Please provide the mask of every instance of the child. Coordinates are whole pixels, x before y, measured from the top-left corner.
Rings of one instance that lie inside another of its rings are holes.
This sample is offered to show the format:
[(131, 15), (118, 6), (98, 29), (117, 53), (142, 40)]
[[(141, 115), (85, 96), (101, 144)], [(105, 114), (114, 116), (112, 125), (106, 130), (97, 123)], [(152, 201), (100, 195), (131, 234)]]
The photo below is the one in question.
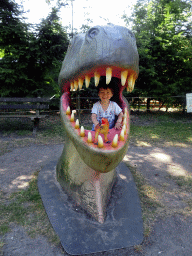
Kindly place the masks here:
[[(93, 131), (97, 125), (98, 127), (101, 123), (101, 119), (103, 118), (107, 118), (109, 123), (109, 129), (115, 127), (115, 129), (121, 129), (121, 125), (123, 114), (122, 110), (116, 102), (110, 101), (113, 95), (113, 90), (109, 85), (103, 84), (99, 84), (98, 87), (98, 95), (100, 99), (100, 101), (96, 102), (93, 106), (92, 110), (92, 114), (93, 130), (92, 128)], [(119, 116), (116, 122), (115, 124), (115, 116)]]

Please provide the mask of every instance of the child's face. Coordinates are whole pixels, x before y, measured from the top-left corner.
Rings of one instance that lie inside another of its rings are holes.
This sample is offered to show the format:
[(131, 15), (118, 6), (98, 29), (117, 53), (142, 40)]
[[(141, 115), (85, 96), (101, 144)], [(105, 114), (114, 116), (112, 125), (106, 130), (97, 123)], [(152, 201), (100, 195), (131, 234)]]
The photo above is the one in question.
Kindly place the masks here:
[(100, 88), (98, 95), (102, 103), (103, 102), (108, 102), (110, 100), (113, 95), (112, 90), (110, 88), (104, 89), (105, 88)]

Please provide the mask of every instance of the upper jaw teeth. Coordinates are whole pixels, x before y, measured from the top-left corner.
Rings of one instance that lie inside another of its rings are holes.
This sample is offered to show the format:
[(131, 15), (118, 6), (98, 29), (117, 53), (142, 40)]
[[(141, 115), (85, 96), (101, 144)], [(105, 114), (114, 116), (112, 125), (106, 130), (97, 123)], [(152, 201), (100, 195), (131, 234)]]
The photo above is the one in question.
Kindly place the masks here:
[(98, 86), (100, 78), (100, 76), (99, 72), (96, 71), (94, 74), (95, 82), (95, 86)]
[(135, 79), (133, 75), (134, 74), (130, 75), (130, 77), (128, 79), (128, 84), (127, 89), (130, 93), (131, 92), (134, 90), (135, 80)]
[[(122, 70), (121, 73), (121, 82), (122, 86), (124, 86), (126, 85), (128, 93), (129, 92), (133, 91), (135, 82), (135, 77), (133, 73), (131, 71), (131, 73), (127, 70)], [(86, 74), (84, 79), (82, 77), (77, 79), (73, 81), (71, 81), (70, 85), (71, 91), (75, 91), (79, 88), (81, 91), (83, 84), (84, 80), (85, 79), (85, 84), (86, 88), (88, 88), (90, 83), (91, 76), (87, 75)], [(106, 68), (106, 84), (108, 84), (111, 82), (113, 70), (111, 67), (107, 67), (109, 68)], [(98, 86), (100, 79), (100, 73), (97, 71), (95, 71), (94, 74), (95, 86)], [(127, 84), (126, 82), (127, 80)]]
[(90, 83), (90, 78), (91, 80), (90, 76), (87, 76), (86, 74), (85, 78), (85, 82), (86, 88), (88, 88)]
[(123, 87), (125, 85), (128, 73), (128, 70), (124, 70), (126, 71), (121, 71), (121, 83)]
[(106, 69), (106, 84), (109, 84), (111, 82), (112, 74), (112, 67), (111, 69), (110, 67)]
[(79, 89), (82, 89), (83, 84), (83, 80), (84, 79), (80, 78), (78, 80)]
[(75, 80), (74, 83), (74, 87), (76, 91), (78, 88), (78, 81)]

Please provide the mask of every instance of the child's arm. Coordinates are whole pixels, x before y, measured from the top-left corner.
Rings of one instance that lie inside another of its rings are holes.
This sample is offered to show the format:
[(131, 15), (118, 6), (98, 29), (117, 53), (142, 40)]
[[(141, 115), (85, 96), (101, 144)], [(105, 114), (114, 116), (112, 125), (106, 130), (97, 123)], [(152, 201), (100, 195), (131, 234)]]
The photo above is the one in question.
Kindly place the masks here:
[(123, 112), (120, 112), (119, 116), (118, 114), (118, 118), (115, 125), (115, 129), (121, 129), (122, 125)]
[(97, 115), (93, 113), (91, 117), (92, 119), (92, 121), (95, 126), (96, 127), (99, 123), (97, 119)]

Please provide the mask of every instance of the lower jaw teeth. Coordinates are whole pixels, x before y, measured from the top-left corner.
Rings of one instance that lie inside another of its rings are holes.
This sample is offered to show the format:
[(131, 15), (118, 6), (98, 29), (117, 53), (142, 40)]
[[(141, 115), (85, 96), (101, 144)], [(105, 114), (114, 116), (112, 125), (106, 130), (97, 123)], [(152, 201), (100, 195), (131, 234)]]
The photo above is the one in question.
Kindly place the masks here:
[[(123, 124), (122, 129), (119, 135), (117, 133), (114, 137), (112, 143), (107, 142), (106, 146), (107, 145), (111, 146), (110, 145), (115, 148), (118, 146), (118, 141), (123, 141), (125, 140), (125, 136), (127, 132), (126, 130), (127, 126), (127, 116), (128, 112), (126, 107), (124, 110), (123, 120)], [(80, 134), (79, 132), (80, 137), (85, 137), (85, 131), (84, 126), (80, 126), (82, 127), (80, 129), (79, 119), (76, 119), (76, 122), (74, 115), (76, 114), (76, 110), (73, 110), (71, 111), (69, 106), (68, 106), (66, 111), (66, 115), (70, 116), (68, 117), (70, 121), (70, 122), (74, 123), (75, 121), (75, 124), (73, 124), (73, 127), (77, 130), (81, 129), (80, 130)], [(98, 135), (98, 144), (97, 142), (98, 148), (103, 148), (104, 146), (104, 144), (103, 139), (101, 135)], [(88, 132), (87, 141), (87, 143), (93, 143), (94, 141), (94, 139), (92, 137), (92, 133), (90, 132)], [(106, 137), (105, 140), (106, 142)], [(108, 146), (107, 147), (108, 149)]]
[[(112, 147), (115, 148), (118, 146), (118, 142), (120, 141), (124, 141), (125, 140), (126, 130), (126, 124), (124, 124), (121, 131), (119, 135), (117, 134), (116, 133), (111, 144)], [(93, 143), (95, 141), (96, 145), (97, 143), (98, 148), (102, 148), (104, 147), (104, 143), (103, 139), (101, 135), (98, 135), (97, 141), (93, 139), (92, 134), (91, 132), (88, 132), (87, 139), (87, 143)], [(80, 126), (82, 127), (80, 129), (79, 119), (76, 119), (76, 121), (74, 121), (74, 113), (73, 112), (69, 118), (70, 122), (75, 122), (74, 128), (77, 130), (81, 129), (80, 130), (80, 134), (79, 132), (80, 137), (86, 137), (84, 126)], [(109, 146), (110, 144), (108, 141), (107, 144), (105, 144)], [(73, 121), (71, 121), (72, 119)]]
[(100, 148), (104, 147), (103, 140), (101, 136), (99, 134), (98, 137), (98, 147)]
[(71, 114), (70, 107), (68, 106), (66, 111), (66, 115), (70, 115)]
[(84, 128), (85, 127), (81, 126), (80, 135), (81, 137), (85, 137), (85, 133)]
[(77, 119), (76, 118), (75, 129), (79, 129), (79, 120)]
[(120, 135), (120, 139), (119, 137), (120, 141), (124, 141), (124, 136), (125, 134), (124, 129), (122, 129)]
[(122, 128), (123, 132), (124, 130), (124, 135), (126, 135), (126, 125), (124, 124)]
[(92, 143), (92, 137), (91, 132), (88, 132), (88, 137), (87, 141), (88, 143)]
[(112, 148), (113, 146), (114, 148), (118, 146), (118, 135), (117, 133), (114, 137), (112, 144)]
[(71, 114), (70, 122), (74, 122), (74, 113)]

